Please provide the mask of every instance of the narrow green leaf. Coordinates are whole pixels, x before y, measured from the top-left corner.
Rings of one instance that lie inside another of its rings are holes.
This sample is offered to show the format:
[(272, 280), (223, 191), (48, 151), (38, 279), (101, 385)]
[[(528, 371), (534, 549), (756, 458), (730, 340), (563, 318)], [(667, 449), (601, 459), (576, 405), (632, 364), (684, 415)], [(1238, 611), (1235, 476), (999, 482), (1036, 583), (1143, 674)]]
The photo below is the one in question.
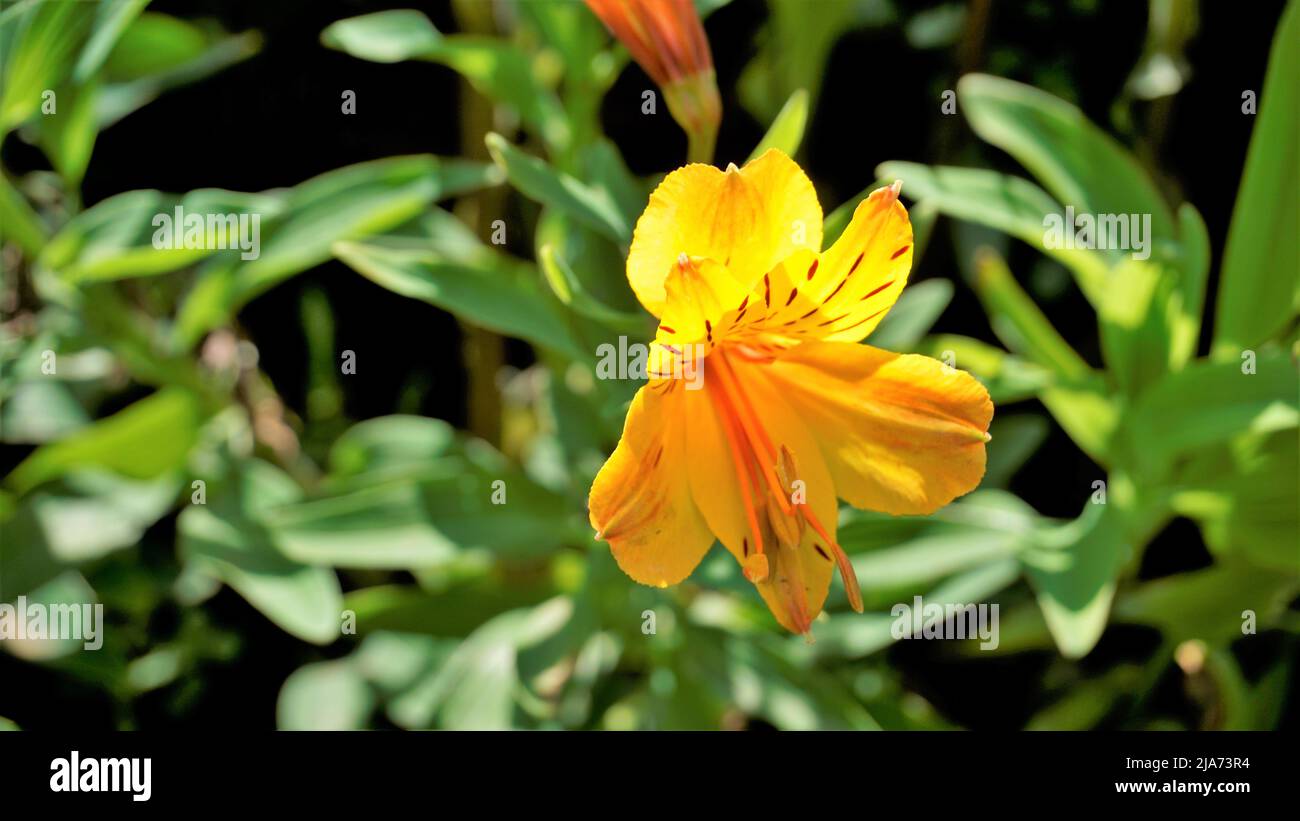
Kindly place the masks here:
[(511, 183), (529, 198), (560, 210), (625, 247), (631, 240), (631, 228), (616, 205), (608, 195), (554, 169), (543, 160), (523, 153), (498, 134), (487, 134), (485, 141), (494, 160), (505, 172)]
[(135, 403), (113, 415), (79, 431), (70, 437), (40, 447), (15, 468), (5, 482), (21, 494), (74, 468), (103, 467), (128, 477), (139, 479), (151, 478), (181, 465), (196, 440), (202, 415), (199, 403), (193, 394), (178, 388), (167, 388)]
[(1021, 561), (1035, 590), (1048, 627), (1062, 654), (1069, 658), (1081, 658), (1093, 648), (1104, 630), (1116, 586), (1117, 573), (1131, 551), (1117, 517), (1110, 506), (1096, 504), (1088, 506), (1078, 519), (1056, 529), (1042, 531), (1037, 537), (1035, 546), (1021, 554)]
[(1106, 133), (1089, 121), (1078, 108), (1048, 93), (1030, 86), (988, 75), (972, 74), (962, 77), (957, 88), (960, 106), (975, 132), (986, 141), (1006, 151), (1031, 172), (1060, 203), (1091, 214), (1150, 214), (1152, 242), (1175, 242), (1177, 238), (1174, 220), (1169, 208), (1153, 182), (1133, 156)]
[(1216, 312), (1213, 349), (1216, 359), (1236, 359), (1242, 352), (1272, 338), (1300, 313), (1300, 213), (1296, 193), (1300, 188), (1300, 98), (1295, 78), (1300, 75), (1300, 4), (1291, 1), (1285, 8), (1275, 36), (1264, 85), (1259, 95), (1259, 108), (1223, 257)]
[(1261, 351), (1254, 362), (1254, 372), (1248, 372), (1250, 362), (1196, 362), (1152, 387), (1137, 401), (1125, 420), (1133, 448), (1142, 462), (1153, 472), (1163, 472), (1174, 457), (1189, 450), (1220, 442), (1245, 432), (1264, 433), (1292, 428), (1300, 424), (1300, 375), (1290, 356), (1280, 351)]
[(805, 89), (799, 89), (792, 93), (769, 127), (767, 132), (752, 152), (747, 161), (751, 161), (758, 158), (769, 149), (777, 149), (793, 157), (801, 144), (808, 117), (809, 95)]

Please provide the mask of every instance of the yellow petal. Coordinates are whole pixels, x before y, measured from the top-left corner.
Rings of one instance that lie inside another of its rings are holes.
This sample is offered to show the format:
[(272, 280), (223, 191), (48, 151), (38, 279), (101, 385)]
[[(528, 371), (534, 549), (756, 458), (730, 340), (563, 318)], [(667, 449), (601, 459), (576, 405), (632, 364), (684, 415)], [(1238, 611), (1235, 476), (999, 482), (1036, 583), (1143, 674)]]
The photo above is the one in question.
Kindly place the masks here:
[(723, 335), (739, 339), (765, 336), (781, 345), (813, 340), (859, 341), (874, 329), (897, 299), (906, 282), (912, 260), (912, 232), (905, 208), (897, 200), (897, 188), (887, 187), (876, 190), (857, 207), (852, 222), (832, 248), (820, 255), (809, 249), (796, 249), (756, 282), (749, 296), (749, 304), (756, 307), (733, 322), (723, 322)]
[(640, 388), (630, 407), (620, 442), (595, 479), (589, 497), (590, 523), (609, 545), (621, 569), (639, 583), (661, 587), (677, 583), (688, 577), (715, 540), (691, 497), (682, 412), (684, 383), (669, 380), (649, 384)]
[(654, 316), (661, 316), (666, 299), (665, 281), (680, 255), (710, 258), (728, 269), (748, 287), (797, 247), (819, 248), (822, 230), (822, 216), (812, 185), (794, 162), (774, 149), (739, 170), (733, 165), (725, 172), (708, 165), (694, 164), (673, 171), (657, 187), (636, 226), (627, 265), (628, 279), (639, 300)]
[(877, 326), (896, 301), (906, 283), (912, 262), (913, 233), (906, 209), (898, 200), (898, 188), (893, 186), (878, 189), (859, 204), (849, 225), (832, 247), (823, 253), (816, 275), (806, 288), (810, 302), (819, 305), (818, 313), (814, 318), (822, 330), (817, 336), (826, 340), (853, 342), (863, 339)]
[(857, 507), (897, 514), (928, 514), (977, 486), (985, 470), (985, 441), (994, 408), (984, 387), (968, 374), (924, 356), (895, 354), (865, 345), (835, 342), (809, 342), (783, 352), (767, 371), (788, 402), (816, 437), (840, 497)]

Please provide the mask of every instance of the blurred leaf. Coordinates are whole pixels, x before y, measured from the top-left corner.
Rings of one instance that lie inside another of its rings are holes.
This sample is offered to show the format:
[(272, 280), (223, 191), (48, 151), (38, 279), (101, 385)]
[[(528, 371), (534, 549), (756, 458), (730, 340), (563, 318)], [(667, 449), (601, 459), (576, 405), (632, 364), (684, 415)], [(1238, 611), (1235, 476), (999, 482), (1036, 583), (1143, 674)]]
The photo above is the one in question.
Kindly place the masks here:
[(1178, 278), (1176, 288), (1169, 298), (1172, 303), (1165, 312), (1169, 326), (1171, 370), (1178, 370), (1196, 355), (1200, 335), (1211, 256), (1210, 241), (1204, 221), (1198, 210), (1189, 203), (1184, 203), (1177, 209), (1183, 243), (1180, 250)]
[(494, 37), (466, 34), (442, 35), (422, 12), (411, 10), (392, 10), (336, 21), (321, 33), (322, 43), (362, 59), (389, 63), (412, 59), (423, 59), (446, 65), (459, 73), (480, 93), (497, 102), (509, 105), (519, 112), (522, 119), (541, 136), (553, 150), (562, 151), (567, 148), (571, 135), (564, 111), (553, 91), (539, 81), (528, 55), (506, 40)]
[[(816, 626), (817, 643), (813, 648), (817, 657), (859, 659), (886, 648), (897, 641), (895, 626), (898, 617), (889, 612), (848, 613)], [(918, 595), (923, 593), (925, 605), (936, 604), (942, 607), (978, 604), (1014, 583), (1020, 574), (1020, 567), (1013, 559), (990, 561), (959, 573), (927, 590), (917, 590)], [(912, 606), (914, 601), (908, 600), (900, 603)]]
[(262, 517), (276, 543), (290, 556), (309, 563), (356, 567), (413, 567), (445, 565), (477, 547), (513, 557), (546, 554), (579, 531), (556, 496), (530, 480), (493, 448), (478, 439), (458, 443), (453, 430), (442, 421), (408, 416), (387, 416), (357, 424), (341, 436), (329, 455), (335, 472), (323, 486), (324, 497), (280, 506)]
[(1020, 555), (1027, 576), (1035, 589), (1044, 617), (1062, 655), (1068, 658), (1082, 658), (1093, 648), (1104, 630), (1115, 590), (1117, 572), (1132, 550), (1111, 506), (1091, 503), (1079, 518), (1055, 529), (1039, 531), (1036, 545)]
[(1300, 376), (1295, 363), (1285, 352), (1261, 351), (1256, 363), (1256, 373), (1243, 373), (1243, 364), (1236, 362), (1196, 362), (1181, 372), (1170, 375), (1146, 392), (1127, 415), (1125, 421), (1134, 450), (1140, 462), (1157, 474), (1166, 469), (1170, 459), (1188, 450), (1222, 441), (1244, 432), (1264, 433), (1292, 428), (1300, 424)]
[(6, 174), (0, 170), (0, 241), (12, 241), (22, 248), (27, 255), (34, 256), (40, 253), (50, 233), (49, 229), (20, 192), (15, 188)]
[[(212, 25), (201, 25), (163, 14), (146, 12), (130, 22), (115, 44), (103, 67), (104, 82), (101, 86), (96, 107), (97, 126), (101, 131), (155, 99), (168, 89), (204, 78), (257, 53), (261, 46), (261, 37), (255, 32), (229, 34)], [(83, 62), (88, 51), (83, 52)]]
[(984, 305), (996, 333), (1011, 350), (1055, 372), (1063, 381), (1074, 382), (1086, 380), (1092, 370), (1055, 329), (1017, 282), (1003, 260), (991, 249), (985, 249), (976, 257), (974, 287)]
[(1300, 549), (1296, 544), (1296, 534), (1300, 532), (1300, 507), (1295, 503), (1300, 494), (1300, 441), (1295, 430), (1285, 430), (1267, 436), (1253, 435), (1240, 436), (1225, 446), (1203, 449), (1193, 454), (1179, 474), (1176, 492), (1171, 501), (1175, 511), (1198, 520), (1207, 546), (1217, 555), (1232, 553), (1245, 554), (1253, 563), (1300, 576)]
[(89, 423), (89, 416), (66, 383), (49, 379), (30, 379), (17, 383), (0, 407), (0, 441), (8, 444), (23, 443), (41, 443), (65, 437)]
[(148, 4), (148, 0), (109, 0), (100, 4), (94, 27), (77, 60), (72, 78), (79, 83), (84, 83), (99, 71), (125, 30), (130, 27)]
[(40, 122), (39, 142), (59, 174), (75, 189), (80, 185), (88, 166), (98, 132), (96, 108), (100, 88), (98, 82), (93, 79), (79, 85), (63, 87), (58, 93), (58, 108), (55, 114), (44, 117)]
[(1220, 646), (1243, 635), (1244, 611), (1251, 611), (1257, 618), (1256, 629), (1266, 629), (1274, 622), (1300, 587), (1296, 576), (1261, 570), (1235, 562), (1148, 582), (1124, 593), (1115, 602), (1114, 615), (1115, 621), (1146, 624), (1160, 628), (1172, 643), (1200, 638), (1214, 646)]
[(791, 94), (782, 108), (770, 125), (768, 130), (748, 158), (747, 162), (756, 159), (770, 149), (777, 149), (790, 156), (795, 156), (802, 140), (808, 117), (809, 96), (806, 90), (798, 89)]
[(884, 23), (891, 14), (885, 4), (856, 2), (852, 0), (820, 0), (814, 14), (803, 0), (769, 0), (770, 16), (755, 57), (743, 70), (738, 84), (741, 98), (746, 108), (760, 121), (770, 121), (776, 116), (778, 104), (798, 90), (806, 90), (814, 105), (824, 76), (827, 59), (835, 43), (846, 30), (860, 22)]
[(543, 290), (536, 272), (527, 264), (501, 255), (489, 260), (466, 262), (449, 259), (432, 250), (399, 245), (380, 238), (364, 242), (338, 242), (333, 249), (336, 256), (355, 270), (383, 287), (408, 297), (418, 299), (454, 313), (468, 321), (509, 336), (515, 336), (576, 358), (585, 356), (555, 299)]
[(432, 202), (498, 183), (500, 173), (490, 166), (461, 160), (443, 160), (426, 154), (382, 159), (333, 170), (305, 182), (284, 193), (284, 209), (262, 227), (260, 255), (255, 259), (243, 260), (231, 253), (204, 268), (183, 305), (176, 328), (181, 341), (191, 343), (207, 330), (221, 324), (250, 299), (291, 276), (329, 260), (333, 242), (359, 239), (393, 229), (423, 213)]
[[(204, 228), (203, 247), (185, 248), (183, 225), (173, 224), (173, 236), (178, 247), (155, 247), (154, 238), (162, 223), (154, 221), (161, 214), (174, 221), (175, 208), (180, 208), (187, 215), (246, 213), (272, 218), (284, 208), (283, 200), (272, 195), (245, 194), (217, 189), (199, 189), (177, 198), (152, 190), (129, 191), (100, 202), (69, 220), (49, 242), (38, 261), (40, 265), (56, 272), (66, 281), (78, 283), (157, 275), (181, 268), (214, 253), (239, 255), (238, 247), (225, 251), (215, 251), (217, 236)], [(228, 242), (238, 246), (237, 238), (231, 237)]]
[(289, 559), (274, 546), (261, 521), (270, 510), (299, 498), (301, 491), (289, 476), (263, 461), (249, 460), (238, 465), (232, 480), (225, 482), (214, 479), (205, 505), (190, 505), (178, 519), (178, 551), (185, 562), (226, 583), (274, 623), (298, 638), (318, 644), (328, 644), (340, 635), (343, 601), (337, 577), (332, 569), (307, 565)]
[(167, 387), (113, 415), (79, 431), (68, 438), (44, 445), (30, 455), (9, 474), (5, 484), (22, 493), (74, 469), (89, 467), (103, 467), (130, 478), (148, 479), (180, 466), (197, 438), (202, 412), (196, 398), (186, 390)]
[(1300, 74), (1300, 6), (1288, 2), (1277, 28), (1264, 85), (1259, 95), (1261, 108), (1254, 129), (1222, 261), (1213, 348), (1216, 358), (1233, 359), (1284, 329), (1300, 311), (1300, 235), (1295, 228), (1300, 219), (1295, 192), (1300, 189), (1300, 103), (1294, 78)]
[(393, 631), (450, 638), (464, 637), (496, 615), (519, 608), (535, 606), (554, 596), (558, 590), (549, 577), (516, 580), (506, 584), (490, 576), (483, 579), (454, 583), (429, 592), (402, 585), (373, 586), (347, 593), (344, 606), (357, 614), (358, 631), (365, 636), (376, 631)]
[(1095, 251), (1084, 249), (1049, 248), (1043, 243), (1045, 215), (1061, 212), (1061, 206), (1040, 188), (1027, 180), (982, 169), (947, 167), (933, 167), (907, 162), (886, 162), (877, 167), (877, 178), (903, 181), (903, 193), (920, 203), (931, 205), (948, 216), (989, 227), (1014, 237), (1060, 261), (1073, 272), (1081, 289), (1095, 306), (1102, 303), (1107, 282), (1106, 276), (1108, 265), (1105, 259)]
[(592, 188), (568, 175), (554, 169), (543, 160), (523, 153), (498, 134), (491, 133), (484, 138), (493, 159), (519, 191), (533, 200), (558, 209), (623, 246), (630, 242), (632, 230), (630, 226), (610, 196), (604, 191)]
[(582, 148), (582, 159), (586, 173), (583, 179), (603, 193), (608, 199), (617, 205), (625, 224), (632, 224), (646, 207), (649, 193), (646, 187), (627, 167), (617, 148), (608, 139), (601, 137)]
[(58, 87), (71, 71), (77, 54), (93, 23), (96, 6), (86, 3), (52, 2), (26, 2), (12, 5), (0, 12), (0, 42), (5, 45), (0, 71), (5, 81), (0, 93), (0, 137), (41, 110), (44, 92)]
[(617, 330), (624, 330), (639, 334), (646, 332), (648, 321), (645, 316), (616, 310), (599, 303), (587, 293), (573, 271), (555, 252), (550, 245), (539, 248), (538, 259), (542, 272), (555, 295), (566, 306), (591, 319)]
[(1062, 698), (1034, 714), (1025, 726), (1025, 730), (1040, 730), (1057, 731), (1094, 729), (1107, 715), (1117, 702), (1133, 692), (1141, 683), (1140, 669), (1133, 665), (1122, 665), (1112, 669), (1099, 679), (1088, 679), (1074, 683)]
[(932, 279), (909, 285), (904, 289), (897, 302), (888, 312), (879, 326), (869, 338), (869, 344), (896, 352), (911, 352), (937, 320), (951, 301), (954, 289), (951, 281), (944, 279)]
[(276, 710), (278, 728), (282, 730), (353, 730), (366, 728), (374, 704), (373, 695), (356, 666), (350, 659), (312, 663), (296, 670), (285, 682), (280, 692)]
[(67, 474), (61, 486), (37, 491), (25, 499), (41, 526), (51, 555), (62, 563), (73, 564), (97, 558), (115, 549), (137, 545), (145, 530), (161, 518), (173, 506), (180, 484), (175, 474), (144, 481), (131, 481), (100, 471), (86, 470)]
[(1026, 85), (987, 75), (972, 74), (962, 77), (957, 88), (961, 108), (976, 133), (986, 141), (1006, 151), (1030, 171), (1059, 202), (1081, 212), (1096, 214), (1151, 214), (1151, 243), (1176, 241), (1174, 218), (1152, 180), (1130, 153), (1087, 119), (1078, 108), (1048, 93)]
[(415, 471), (427, 468), (431, 461), (449, 453), (455, 444), (455, 431), (442, 420), (416, 416), (391, 415), (361, 422), (351, 427), (336, 440), (329, 454), (333, 479), (362, 476), (371, 481), (405, 478)]

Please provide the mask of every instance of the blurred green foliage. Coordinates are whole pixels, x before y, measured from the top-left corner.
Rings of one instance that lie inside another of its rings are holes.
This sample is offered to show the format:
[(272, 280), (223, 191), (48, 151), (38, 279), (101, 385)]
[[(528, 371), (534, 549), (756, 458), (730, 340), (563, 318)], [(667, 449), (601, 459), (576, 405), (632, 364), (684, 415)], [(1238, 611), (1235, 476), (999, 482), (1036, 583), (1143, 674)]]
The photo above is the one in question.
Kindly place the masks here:
[[(4, 443), (35, 446), (0, 489), (0, 601), (104, 601), (115, 616), (103, 651), (6, 643), (0, 649), (102, 690), (123, 705), (161, 688), (188, 688), (202, 663), (238, 664), (240, 637), (212, 626), (203, 606), (224, 584), (296, 640), (332, 648), (283, 682), (276, 715), (281, 728), (364, 728), (383, 720), (401, 728), (711, 728), (761, 721), (782, 728), (937, 728), (950, 726), (886, 660), (894, 602), (1002, 602), (1000, 657), (1048, 649), (1062, 656), (1043, 686), (1048, 704), (1028, 728), (1094, 727), (1133, 697), (1123, 726), (1157, 726), (1139, 705), (1173, 660), (1213, 684), (1217, 727), (1272, 727), (1292, 672), (1282, 662), (1250, 684), (1228, 650), (1250, 609), (1262, 630), (1300, 628), (1289, 602), (1300, 592), (1297, 338), (1300, 286), (1296, 223), (1299, 12), (1291, 2), (1278, 32), (1226, 248), (1215, 250), (1192, 203), (1171, 204), (1136, 156), (1070, 104), (1037, 88), (970, 73), (958, 85), (959, 110), (979, 137), (1016, 160), (1035, 180), (985, 170), (886, 161), (876, 172), (912, 198), (918, 262), (938, 216), (952, 217), (960, 261), (1000, 343), (930, 331), (956, 293), (949, 279), (913, 283), (869, 342), (949, 359), (986, 382), (998, 406), (984, 487), (929, 517), (892, 517), (845, 508), (839, 525), (869, 612), (855, 617), (837, 587), (811, 646), (780, 632), (730, 558), (715, 550), (689, 583), (664, 591), (637, 586), (622, 575), (586, 525), (585, 493), (617, 434), (635, 384), (594, 378), (595, 348), (622, 335), (646, 343), (654, 329), (623, 281), (622, 260), (653, 181), (634, 176), (601, 128), (598, 104), (628, 60), (581, 3), (518, 2), (498, 33), (441, 33), (421, 11), (393, 11), (338, 21), (320, 34), (323, 45), (369, 61), (427, 60), (451, 68), (490, 104), (503, 133), (479, 134), (461, 158), (396, 157), (354, 165), (272, 192), (134, 190), (81, 209), (78, 192), (99, 131), (173, 86), (221, 69), (260, 47), (256, 33), (233, 34), (144, 10), (145, 2), (64, 3), (23, 0), (0, 11), (4, 76), (0, 128), (41, 149), (57, 173), (60, 207), (35, 194), (47, 175), (21, 181), (0, 170), (0, 222), (7, 300), (24, 308), (3, 325), (0, 423)], [(332, 258), (388, 289), (534, 347), (538, 362), (502, 388), (502, 437), (492, 443), (429, 418), (398, 414), (339, 428), (340, 379), (328, 306), (305, 300), (312, 385), (307, 419), (288, 419), (255, 357), (231, 330), (237, 310), (273, 286)], [(853, 27), (903, 25), (915, 48), (952, 41), (967, 12), (955, 3), (903, 20), (890, 3), (830, 2), (811, 19), (798, 0), (773, 0), (758, 52), (739, 80), (743, 103), (771, 127), (757, 148), (799, 149), (834, 41)], [(1105, 472), (1093, 501), (1071, 522), (1046, 518), (1006, 489), (1055, 424)], [(1097, 321), (1105, 368), (1092, 368), (1045, 316), (1005, 263), (1008, 237), (1041, 250), (1069, 271)], [(262, 255), (245, 261), (236, 250), (155, 250), (152, 217), (180, 205), (187, 211), (263, 214)], [(1153, 246), (1149, 260), (1107, 251), (1043, 248), (1043, 214), (1077, 211), (1151, 214)], [(1146, 545), (1177, 515), (1194, 520), (1213, 556), (1212, 566), (1147, 582), (1136, 576)], [(536, 259), (516, 257), (487, 240), (503, 210), (499, 198), (468, 217), (438, 205), (506, 183), (525, 208)], [(1086, 673), (1076, 666), (1113, 622), (1154, 627), (1161, 640), (1145, 658)], [(174, 520), (174, 561), (140, 563), (132, 552), (147, 529)], [(181, 626), (165, 644), (148, 642), (149, 615), (168, 601), (181, 605)], [(828, 245), (845, 225), (858, 196), (827, 215)], [(56, 90), (58, 116), (38, 114), (44, 89)], [(1209, 356), (1196, 355), (1203, 324), (1213, 322)], [(1215, 259), (1221, 272), (1213, 305), (1206, 291)], [(1035, 400), (1049, 415), (1013, 410)]]

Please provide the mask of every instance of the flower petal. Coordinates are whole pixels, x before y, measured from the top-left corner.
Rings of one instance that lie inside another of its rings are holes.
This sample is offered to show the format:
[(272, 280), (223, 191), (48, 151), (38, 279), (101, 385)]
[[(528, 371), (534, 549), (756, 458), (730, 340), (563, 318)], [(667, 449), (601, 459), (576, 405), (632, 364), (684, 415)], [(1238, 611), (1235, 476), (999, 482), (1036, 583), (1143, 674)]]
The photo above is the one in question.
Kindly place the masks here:
[(865, 345), (837, 342), (809, 342), (783, 352), (767, 371), (788, 402), (816, 437), (840, 497), (857, 507), (897, 514), (928, 514), (977, 487), (985, 468), (985, 444), (993, 407), (985, 387), (968, 374), (924, 356), (895, 354)]
[(682, 414), (684, 383), (668, 380), (650, 383), (639, 390), (630, 407), (620, 442), (595, 479), (589, 497), (589, 517), (592, 525), (609, 545), (621, 569), (639, 583), (661, 587), (681, 582), (695, 569), (715, 539), (692, 499), (687, 477), (690, 467), (686, 455)]
[(796, 164), (781, 152), (772, 150), (740, 169), (731, 165), (725, 173), (709, 165), (693, 164), (673, 171), (658, 185), (637, 224), (628, 258), (627, 272), (630, 283), (639, 300), (654, 316), (661, 316), (666, 299), (665, 281), (680, 255), (710, 258), (730, 270), (747, 288), (797, 247), (818, 248), (821, 242), (822, 216), (812, 185)]
[[(829, 467), (807, 422), (782, 395), (784, 388), (771, 372), (769, 364), (751, 364), (736, 367), (737, 375), (755, 404), (755, 408), (778, 451), (785, 446), (793, 456), (807, 507), (831, 538), (835, 540), (838, 515), (837, 488)], [(802, 600), (807, 621), (814, 620), (823, 608), (835, 567), (832, 547), (811, 527), (805, 527), (798, 548), (780, 551), (768, 581), (755, 585), (780, 623), (792, 632), (801, 632), (800, 615), (792, 611), (791, 600)], [(794, 598), (783, 587), (796, 584), (803, 585), (803, 595)]]
[(832, 247), (823, 253), (814, 278), (802, 289), (809, 303), (818, 306), (817, 313), (808, 319), (820, 329), (814, 336), (826, 340), (856, 342), (866, 337), (880, 322), (896, 301), (907, 281), (912, 261), (913, 233), (906, 209), (898, 200), (897, 186), (879, 188), (859, 204), (849, 225)]

